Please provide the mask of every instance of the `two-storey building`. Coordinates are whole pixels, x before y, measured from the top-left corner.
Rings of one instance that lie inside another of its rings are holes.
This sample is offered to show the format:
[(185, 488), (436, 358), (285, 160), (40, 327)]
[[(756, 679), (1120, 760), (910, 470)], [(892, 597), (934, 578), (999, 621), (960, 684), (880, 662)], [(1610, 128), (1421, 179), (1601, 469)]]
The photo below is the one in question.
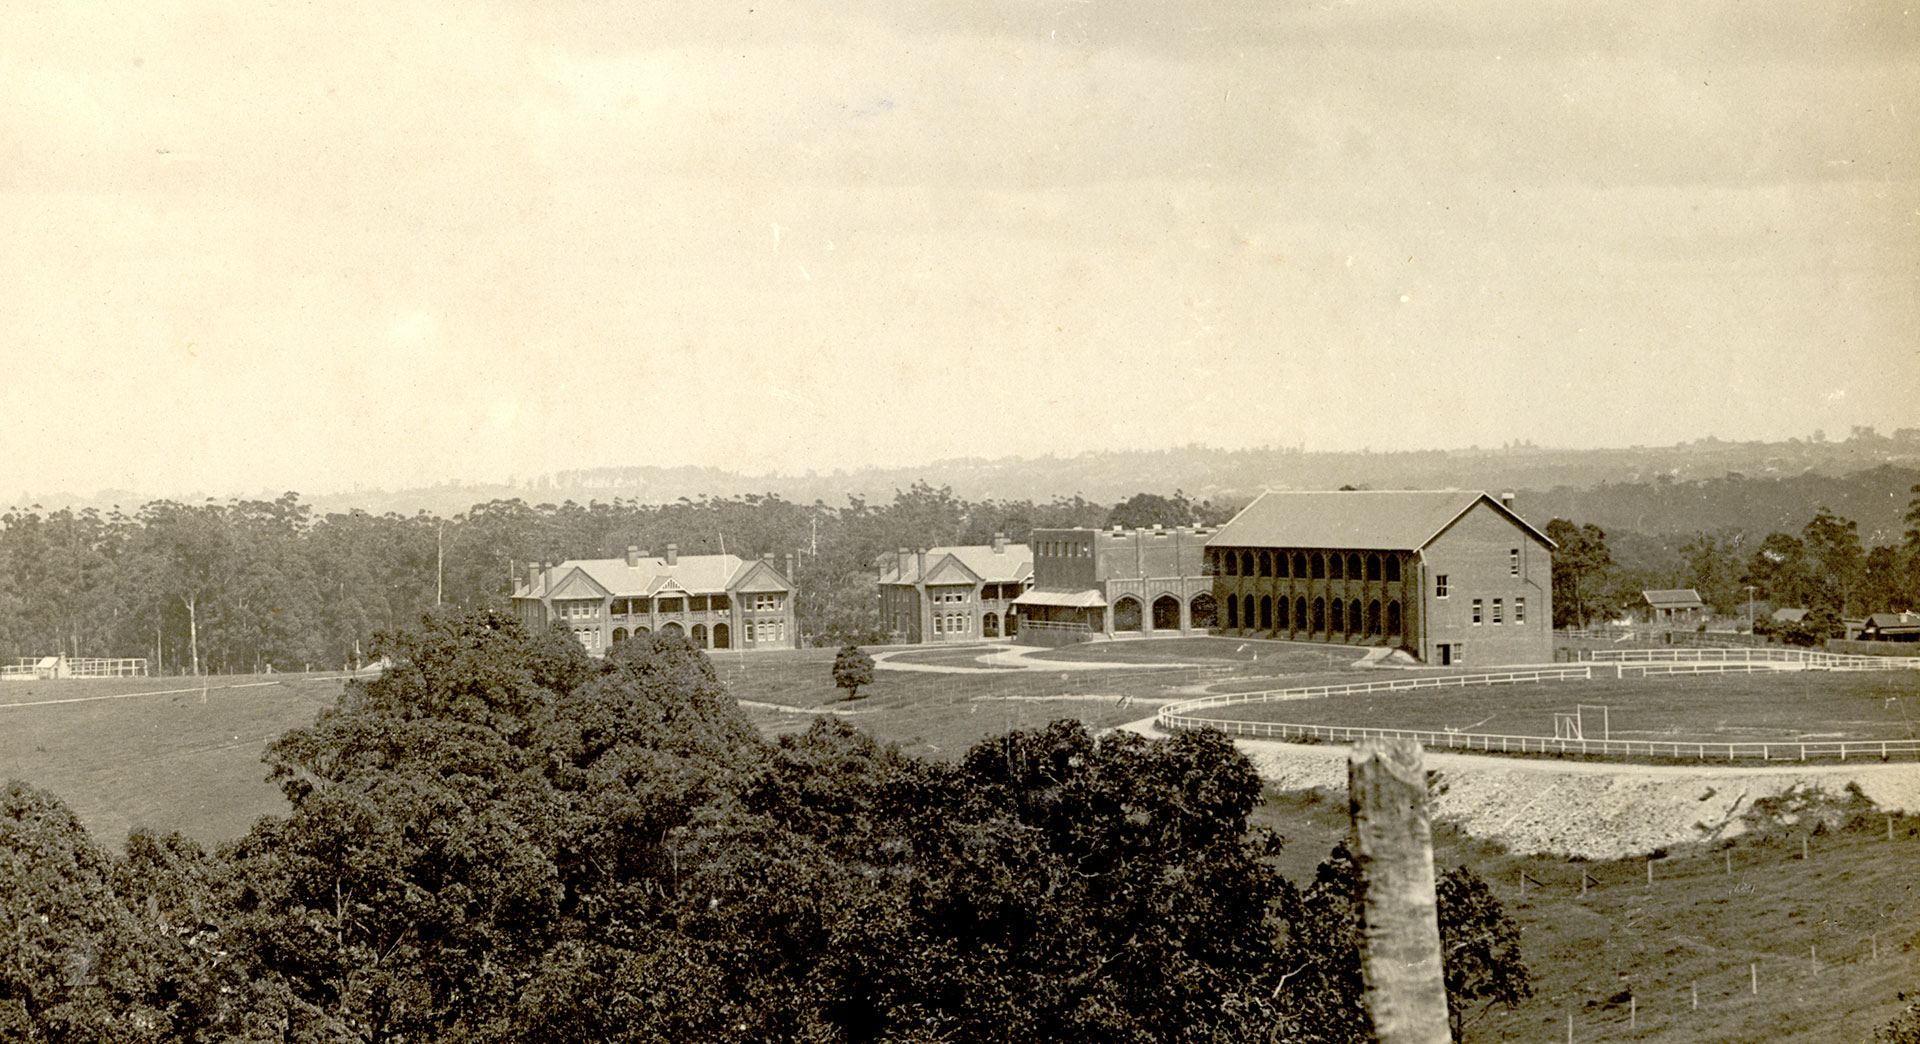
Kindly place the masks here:
[(1033, 557), (1028, 545), (1011, 543), (997, 534), (990, 545), (939, 546), (916, 552), (902, 547), (882, 568), (878, 580), (881, 625), (897, 642), (920, 643), (991, 639), (1013, 634), (1017, 624), (1010, 613), (1013, 601), (1031, 584)]
[(680, 556), (675, 545), (668, 543), (665, 556), (652, 557), (631, 546), (623, 558), (570, 560), (551, 567), (530, 566), (523, 586), (516, 585), (512, 601), (524, 625), (540, 630), (562, 620), (588, 652), (598, 655), (620, 642), (658, 632), (682, 635), (703, 649), (788, 649), (797, 645), (792, 586), (769, 558), (747, 561), (730, 554)]
[(1210, 531), (1204, 528), (1168, 527), (1129, 529), (1118, 527), (1108, 530), (1083, 528), (1035, 529), (1030, 537), (1034, 551), (1034, 586), (1014, 602), (1021, 626), (1029, 628), (1029, 638), (1050, 634), (1074, 641), (1082, 636), (1204, 632), (1215, 625), (1216, 607), (1212, 584), (1204, 569), (1206, 542)]
[(1510, 496), (1497, 500), (1479, 491), (1269, 492), (1258, 498), (1208, 539), (1207, 555), (1223, 633), (1293, 640), (1398, 647), (1434, 665), (1542, 663), (1551, 661), (1551, 541), (1513, 511)]

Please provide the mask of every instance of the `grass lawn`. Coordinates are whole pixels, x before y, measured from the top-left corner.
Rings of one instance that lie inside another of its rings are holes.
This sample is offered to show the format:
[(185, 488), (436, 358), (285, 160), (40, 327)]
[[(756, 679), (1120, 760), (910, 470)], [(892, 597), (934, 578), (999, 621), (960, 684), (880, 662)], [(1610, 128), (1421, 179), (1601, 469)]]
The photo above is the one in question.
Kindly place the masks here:
[[(1567, 1015), (1574, 1014), (1576, 1041), (1649, 1041), (1692, 1044), (1774, 1041), (1810, 1044), (1871, 1039), (1872, 1030), (1897, 1014), (1916, 987), (1915, 958), (1920, 951), (1920, 901), (1912, 892), (1912, 868), (1920, 865), (1920, 820), (1901, 818), (1889, 842), (1884, 817), (1868, 815), (1849, 828), (1809, 833), (1804, 827), (1776, 827), (1723, 846), (1676, 849), (1654, 863), (1654, 885), (1648, 888), (1645, 859), (1590, 863), (1547, 857), (1516, 857), (1442, 827), (1435, 830), (1435, 864), (1442, 870), (1465, 863), (1487, 880), (1523, 929), (1523, 955), (1536, 977), (1535, 998), (1514, 1012), (1492, 1012), (1468, 1032), (1471, 1041), (1564, 1041)], [(1270, 795), (1254, 819), (1289, 838), (1278, 869), (1299, 885), (1310, 882), (1314, 866), (1348, 830), (1345, 796), (1307, 792)], [(1760, 992), (1750, 993), (1750, 964), (1757, 964)], [(1802, 837), (1808, 838), (1810, 860), (1800, 860)], [(1519, 874), (1529, 877), (1525, 899), (1519, 893)], [(1581, 872), (1594, 878), (1581, 896)]]
[[(1613, 739), (1787, 740), (1908, 738), (1920, 722), (1920, 672), (1836, 672), (1816, 671), (1614, 679), (1360, 694), (1204, 709), (1203, 714), (1224, 719), (1419, 729), (1448, 729), (1508, 735), (1553, 736), (1553, 714), (1572, 712), (1577, 704), (1607, 705)], [(1589, 714), (1588, 738), (1598, 738)]]
[(984, 670), (1018, 670), (1018, 667), (1001, 667), (982, 662), (982, 657), (1001, 652), (1009, 647), (1002, 645), (967, 645), (969, 646), (890, 649), (872, 649), (868, 651), (887, 651), (888, 657), (877, 665), (883, 670), (890, 663), (940, 666)]
[[(183, 693), (184, 678), (86, 679), (0, 686), (0, 772), (54, 793), (69, 805), (99, 843), (116, 848), (134, 825), (180, 831), (208, 845), (241, 835), (261, 815), (284, 813), (286, 806), (277, 789), (266, 782), (261, 756), (267, 743), (290, 729), (312, 723), (319, 709), (332, 705), (343, 684), (339, 679), (284, 674), (268, 676), (225, 676), (209, 679), (204, 701), (197, 686)], [(43, 700), (62, 700), (58, 704), (22, 705)]]

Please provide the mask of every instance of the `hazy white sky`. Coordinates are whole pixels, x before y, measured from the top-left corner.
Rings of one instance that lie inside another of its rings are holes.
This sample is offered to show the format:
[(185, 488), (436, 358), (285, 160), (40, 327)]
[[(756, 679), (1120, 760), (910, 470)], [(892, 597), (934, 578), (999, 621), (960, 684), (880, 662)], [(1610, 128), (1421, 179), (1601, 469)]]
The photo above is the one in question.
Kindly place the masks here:
[(1920, 424), (1920, 6), (1816, 0), (1673, 2), (1158, 0), (706, 2), (28, 3), (0, 16), (0, 348), (11, 381), (0, 414), (0, 490), (328, 490), (620, 464), (708, 464), (755, 472), (1186, 443), (1384, 449), (1532, 441), (1570, 447), (1794, 435)]

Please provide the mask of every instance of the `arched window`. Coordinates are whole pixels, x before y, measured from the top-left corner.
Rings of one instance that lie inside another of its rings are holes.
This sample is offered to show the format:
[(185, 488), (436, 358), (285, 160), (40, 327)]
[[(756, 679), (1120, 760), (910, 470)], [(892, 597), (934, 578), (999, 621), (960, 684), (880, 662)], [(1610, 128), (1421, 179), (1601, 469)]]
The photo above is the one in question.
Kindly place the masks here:
[(1163, 595), (1155, 600), (1152, 605), (1152, 614), (1153, 628), (1157, 631), (1171, 631), (1180, 629), (1180, 600), (1172, 595)]
[(1230, 596), (1226, 599), (1227, 617), (1226, 627), (1230, 629), (1239, 629), (1239, 601)]
[(706, 648), (707, 630), (704, 624), (696, 624), (692, 626), (690, 638), (695, 647)]
[(1323, 579), (1326, 575), (1326, 556), (1322, 553), (1315, 553), (1311, 559), (1312, 579)]
[(1119, 632), (1137, 632), (1142, 630), (1142, 607), (1139, 600), (1131, 596), (1124, 596), (1114, 604), (1113, 611), (1114, 631)]
[(1292, 577), (1304, 579), (1309, 576), (1307, 557), (1302, 553), (1297, 552), (1292, 555)]
[(1379, 554), (1369, 553), (1366, 560), (1366, 580), (1371, 581), (1377, 581), (1381, 580), (1382, 563)]
[(1347, 556), (1347, 576), (1351, 579), (1359, 581), (1362, 577), (1362, 559), (1358, 553), (1352, 553)]
[(1289, 630), (1289, 600), (1284, 597), (1277, 600), (1276, 611), (1275, 630)]
[(1399, 600), (1390, 600), (1387, 605), (1386, 616), (1386, 636), (1391, 637), (1400, 637), (1402, 628), (1401, 607)]
[(1345, 631), (1345, 616), (1344, 603), (1339, 599), (1334, 599), (1331, 604), (1329, 627), (1329, 633), (1340, 633)]
[(1360, 634), (1363, 630), (1363, 615), (1362, 603), (1357, 599), (1351, 601), (1348, 606), (1347, 622), (1349, 633)]
[(1242, 625), (1244, 629), (1250, 630), (1255, 628), (1256, 614), (1254, 596), (1247, 595), (1242, 598)]
[(1269, 551), (1260, 551), (1257, 558), (1257, 576), (1268, 577), (1272, 575), (1272, 557)]
[(982, 617), (982, 637), (992, 638), (999, 637), (999, 622), (997, 614), (989, 612)]
[(1401, 578), (1401, 569), (1400, 556), (1396, 554), (1389, 554), (1385, 561), (1385, 579), (1389, 582), (1399, 582)]
[(1306, 599), (1302, 596), (1295, 599), (1293, 618), (1293, 627), (1297, 630), (1307, 630), (1309, 626), (1309, 619)]
[(1342, 555), (1336, 553), (1331, 555), (1328, 564), (1328, 579), (1344, 579), (1345, 573), (1344, 564), (1345, 560)]
[(1241, 554), (1241, 574), (1245, 576), (1255, 576), (1255, 571), (1253, 553), (1250, 551), (1243, 551)]
[(1231, 552), (1224, 552), (1217, 555), (1218, 560), (1222, 562), (1224, 575), (1238, 576), (1238, 555)]
[(1286, 578), (1290, 576), (1288, 553), (1283, 551), (1275, 553), (1275, 577)]
[(1325, 632), (1325, 600), (1317, 597), (1312, 604), (1311, 631), (1317, 633)]
[(1368, 604), (1366, 612), (1366, 634), (1371, 635), (1381, 635), (1381, 603), (1377, 600), (1373, 600)]
[(614, 644), (619, 644), (625, 641), (629, 636), (626, 628), (622, 627), (617, 627), (612, 633), (611, 639)]
[(1272, 600), (1270, 596), (1262, 596), (1260, 600), (1260, 628), (1266, 630), (1271, 630), (1273, 625)]
[(1216, 601), (1212, 595), (1204, 592), (1193, 596), (1189, 606), (1190, 621), (1193, 628), (1201, 630), (1209, 630), (1218, 626), (1218, 610)]

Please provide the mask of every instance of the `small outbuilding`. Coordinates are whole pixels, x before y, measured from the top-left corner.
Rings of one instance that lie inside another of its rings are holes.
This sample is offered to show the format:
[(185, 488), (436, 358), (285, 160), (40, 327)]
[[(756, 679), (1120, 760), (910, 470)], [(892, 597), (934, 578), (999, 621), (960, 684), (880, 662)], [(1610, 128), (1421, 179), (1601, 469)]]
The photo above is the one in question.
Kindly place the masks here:
[(1704, 603), (1695, 589), (1671, 589), (1667, 590), (1646, 590), (1642, 592), (1642, 601), (1639, 608), (1647, 623), (1658, 626), (1690, 626), (1705, 619), (1708, 614)]

